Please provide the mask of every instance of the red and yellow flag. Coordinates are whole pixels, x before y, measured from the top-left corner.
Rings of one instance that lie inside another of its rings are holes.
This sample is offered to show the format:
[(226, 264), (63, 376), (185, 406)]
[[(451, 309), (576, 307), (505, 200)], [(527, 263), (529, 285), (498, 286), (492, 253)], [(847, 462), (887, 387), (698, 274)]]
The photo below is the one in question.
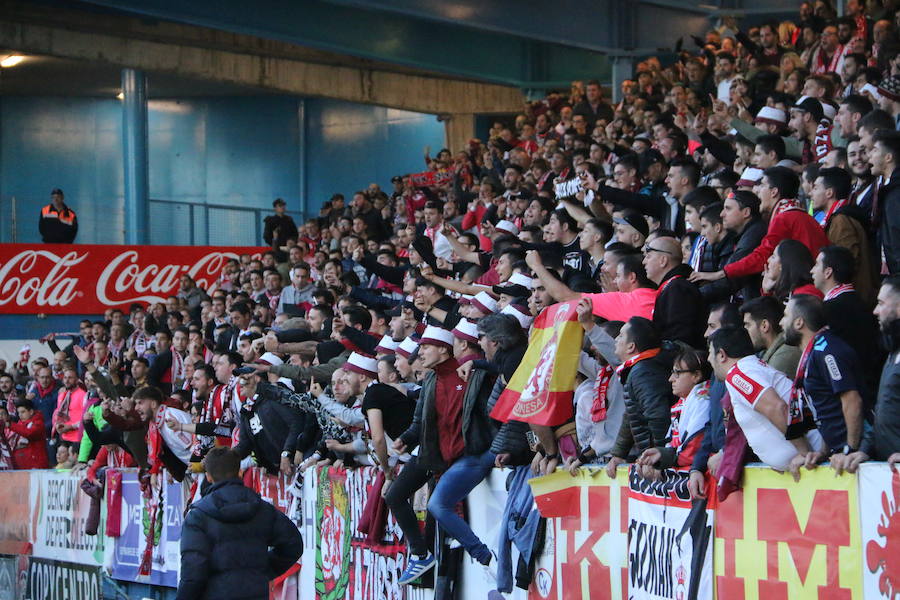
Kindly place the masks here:
[(523, 359), (491, 413), (492, 418), (505, 422), (512, 420), (547, 426), (558, 426), (573, 417), (573, 399), (577, 369), (579, 363), (583, 334), (576, 310), (577, 301), (570, 301), (546, 307), (534, 321), (527, 351)]

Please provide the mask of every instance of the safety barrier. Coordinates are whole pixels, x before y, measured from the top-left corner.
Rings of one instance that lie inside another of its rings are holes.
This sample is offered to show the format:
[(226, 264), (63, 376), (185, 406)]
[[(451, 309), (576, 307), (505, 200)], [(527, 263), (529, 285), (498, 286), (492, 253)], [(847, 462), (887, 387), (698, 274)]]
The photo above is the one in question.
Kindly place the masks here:
[[(530, 481), (539, 509), (548, 516), (545, 543), (536, 561), (534, 581), (528, 591), (517, 589), (505, 597), (519, 600), (591, 598), (714, 598), (743, 599), (833, 598), (860, 599), (892, 598), (900, 587), (900, 473), (882, 463), (863, 464), (858, 474), (838, 477), (827, 467), (803, 472), (801, 482), (763, 467), (748, 467), (742, 489), (723, 502), (697, 506), (688, 501), (681, 476), (672, 473), (661, 482), (648, 482), (622, 468), (612, 481), (602, 470), (583, 470), (576, 478), (564, 471)], [(0, 554), (0, 597), (100, 599), (102, 577), (158, 585), (162, 594), (177, 584), (180, 561), (178, 548), (187, 488), (177, 483), (167, 482), (157, 518), (140, 492), (135, 470), (123, 470), (117, 498), (107, 495), (102, 504), (97, 537), (83, 534), (91, 499), (79, 488), (80, 478), (63, 471), (0, 472)], [(309, 471), (302, 484), (250, 470), (244, 482), (287, 514), (303, 532), (305, 551), (298, 566), (273, 585), (273, 599), (431, 600), (432, 589), (400, 586), (395, 582), (406, 558), (399, 529), (390, 517), (381, 541), (370, 544), (357, 529), (374, 476), (373, 469)], [(495, 549), (506, 499), (507, 471), (495, 471), (468, 496), (470, 523), (482, 540)], [(466, 556), (461, 565), (460, 598), (483, 597), (495, 585), (490, 576)], [(140, 575), (141, 558), (152, 557), (151, 575)], [(414, 503), (423, 511), (426, 499), (421, 494)]]

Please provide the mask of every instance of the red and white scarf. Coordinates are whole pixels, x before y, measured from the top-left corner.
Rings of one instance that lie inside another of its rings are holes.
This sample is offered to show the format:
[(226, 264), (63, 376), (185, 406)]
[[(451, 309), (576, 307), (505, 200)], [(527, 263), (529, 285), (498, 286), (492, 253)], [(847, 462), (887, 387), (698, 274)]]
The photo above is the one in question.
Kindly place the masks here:
[(849, 199), (844, 199), (835, 201), (826, 213), (824, 221), (825, 228), (829, 223), (832, 216), (839, 210), (845, 206), (849, 203)]
[(615, 371), (613, 367), (609, 365), (604, 365), (597, 374), (594, 398), (591, 408), (591, 418), (592, 422), (600, 422), (605, 420), (607, 415), (607, 405), (608, 407), (607, 397), (608, 389)]
[(814, 74), (836, 73), (838, 66), (843, 54), (843, 46), (839, 46), (833, 53), (826, 65), (824, 50), (820, 47), (816, 54), (815, 65), (813, 71)]
[(113, 357), (117, 360), (120, 360), (122, 356), (122, 353), (125, 347), (125, 340), (123, 339), (117, 343), (110, 340), (107, 343), (108, 351), (108, 355)]
[(183, 381), (185, 376), (185, 370), (184, 359), (178, 351), (173, 348), (171, 351), (172, 360), (171, 371), (171, 382), (174, 387), (178, 381)]
[[(805, 380), (808, 362), (812, 352), (820, 334), (828, 329), (827, 326), (815, 333), (806, 346), (799, 361), (793, 382), (789, 407), (789, 425), (801, 422), (809, 411), (809, 404), (807, 395), (805, 391)], [(811, 417), (811, 413), (807, 416)]]
[(165, 443), (162, 437), (161, 429), (164, 425), (165, 413), (165, 407), (160, 405), (154, 418), (149, 421), (146, 441), (148, 446), (148, 454), (147, 459), (150, 466), (150, 473), (159, 473), (163, 467), (162, 458), (163, 448)]
[(785, 198), (778, 201), (773, 211), (773, 217), (780, 214), (793, 210), (803, 210), (803, 209), (797, 199), (791, 199)]
[(135, 330), (129, 337), (127, 343), (127, 347), (134, 349), (138, 357), (143, 357), (149, 345), (150, 338), (141, 330)]
[(616, 368), (616, 372), (620, 377), (624, 377), (624, 373), (640, 361), (654, 357), (661, 353), (661, 348), (652, 348), (639, 353), (629, 358)]
[(841, 284), (834, 287), (826, 293), (824, 297), (824, 301), (832, 300), (837, 297), (844, 293), (849, 292), (855, 291), (854, 285), (850, 284)]

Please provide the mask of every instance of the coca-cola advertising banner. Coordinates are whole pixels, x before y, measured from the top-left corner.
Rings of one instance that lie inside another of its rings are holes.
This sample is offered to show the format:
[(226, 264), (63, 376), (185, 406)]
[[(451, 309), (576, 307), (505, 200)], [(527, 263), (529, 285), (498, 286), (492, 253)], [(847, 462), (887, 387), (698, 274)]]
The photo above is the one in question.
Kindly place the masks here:
[(0, 244), (0, 314), (99, 314), (111, 307), (124, 308), (135, 302), (147, 304), (166, 301), (166, 297), (177, 294), (182, 274), (190, 275), (201, 288), (211, 291), (215, 286), (227, 261), (242, 254), (259, 255), (268, 248), (252, 247), (157, 246), (18, 244)]

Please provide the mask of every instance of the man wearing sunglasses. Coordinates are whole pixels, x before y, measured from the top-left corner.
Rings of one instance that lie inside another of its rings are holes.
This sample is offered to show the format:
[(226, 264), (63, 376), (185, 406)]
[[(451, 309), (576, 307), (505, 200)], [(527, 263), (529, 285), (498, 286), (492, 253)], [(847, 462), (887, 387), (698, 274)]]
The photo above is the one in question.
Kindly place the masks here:
[(683, 255), (679, 241), (672, 237), (656, 237), (645, 246), (643, 263), (649, 278), (659, 286), (653, 312), (653, 323), (663, 339), (683, 341), (693, 347), (702, 347), (705, 324), (705, 304), (697, 286), (690, 282), (688, 278), (692, 272), (691, 268), (683, 262)]

